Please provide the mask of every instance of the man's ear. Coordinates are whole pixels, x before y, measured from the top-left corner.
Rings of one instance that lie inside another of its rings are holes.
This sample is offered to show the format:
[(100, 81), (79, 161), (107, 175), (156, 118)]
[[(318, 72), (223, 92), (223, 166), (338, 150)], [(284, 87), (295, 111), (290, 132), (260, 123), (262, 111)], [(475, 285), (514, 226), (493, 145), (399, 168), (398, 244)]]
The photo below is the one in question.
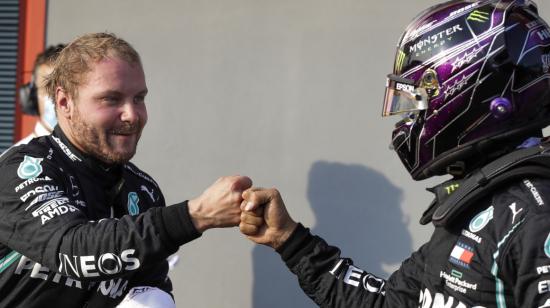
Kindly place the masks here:
[(58, 118), (62, 117), (69, 120), (73, 117), (72, 116), (74, 108), (74, 103), (72, 99), (69, 95), (63, 88), (59, 87), (57, 87), (56, 92), (56, 106), (57, 114)]

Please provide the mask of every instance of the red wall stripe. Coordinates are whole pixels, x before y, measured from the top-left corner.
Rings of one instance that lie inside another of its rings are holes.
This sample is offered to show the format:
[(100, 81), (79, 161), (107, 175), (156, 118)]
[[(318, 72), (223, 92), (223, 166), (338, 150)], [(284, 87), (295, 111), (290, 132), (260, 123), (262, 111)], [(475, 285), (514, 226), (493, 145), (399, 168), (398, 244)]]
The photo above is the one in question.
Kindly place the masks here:
[[(17, 72), (17, 89), (23, 84), (31, 80), (33, 66), (36, 55), (43, 51), (45, 46), (45, 36), (47, 7), (46, 0), (19, 0), (20, 12), (19, 35), (19, 46)], [(16, 141), (31, 133), (37, 120), (37, 117), (23, 114), (20, 109), (19, 104), (17, 104), (16, 109), (15, 130), (14, 137)]]

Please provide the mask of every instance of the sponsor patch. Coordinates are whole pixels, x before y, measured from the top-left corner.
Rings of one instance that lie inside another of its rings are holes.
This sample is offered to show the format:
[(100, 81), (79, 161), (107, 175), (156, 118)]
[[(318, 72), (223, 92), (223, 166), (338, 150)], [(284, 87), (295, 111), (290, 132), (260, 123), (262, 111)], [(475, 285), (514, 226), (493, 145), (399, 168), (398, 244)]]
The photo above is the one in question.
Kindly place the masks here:
[(523, 211), (523, 208), (520, 208), (518, 211), (516, 208), (516, 204), (514, 201), (509, 207), (512, 212), (513, 217), (512, 222), (512, 224), (514, 224), (516, 216)]
[(463, 29), (459, 23), (453, 26), (434, 34), (424, 38), (409, 47), (409, 53), (418, 53), (424, 51), (424, 49), (433, 48), (437, 48), (443, 45), (447, 40), (451, 40), (455, 33), (463, 31)]
[(123, 271), (132, 271), (137, 269), (142, 265), (137, 257), (135, 249), (126, 249), (119, 254), (110, 252), (104, 253), (98, 256), (94, 255), (80, 256), (70, 255), (59, 253), (59, 272), (65, 276), (88, 277), (96, 277), (108, 275), (115, 275)]
[(73, 162), (77, 161), (81, 162), (82, 160), (77, 156), (58, 138), (54, 136), (52, 136), (53, 139), (58, 145), (68, 158), (69, 157)]
[(24, 158), (23, 162), (21, 162), (18, 168), (17, 172), (18, 176), (22, 179), (30, 179), (35, 178), (42, 173), (43, 169), (41, 165), (43, 158), (36, 158), (29, 156), (25, 155)]
[(446, 286), (456, 291), (461, 293), (466, 294), (468, 290), (477, 290), (477, 283), (470, 283), (465, 280), (462, 280), (462, 273), (456, 270), (452, 270), (451, 275), (443, 271), (440, 272), (440, 278), (444, 278)]
[(139, 197), (136, 192), (130, 192), (128, 195), (128, 205), (127, 203), (128, 209), (128, 213), (131, 215), (138, 215), (139, 213), (139, 204), (138, 206), (139, 201)]
[(64, 192), (62, 191), (52, 191), (54, 192), (49, 192), (38, 195), (37, 197), (32, 200), (29, 206), (35, 205), (35, 204), (39, 202), (46, 201), (59, 198), (63, 196)]
[[(28, 275), (27, 277), (49, 281), (54, 283), (63, 285), (63, 287), (70, 287), (75, 288), (82, 289), (83, 287), (81, 282), (62, 275), (58, 273), (53, 274), (48, 267), (42, 265), (31, 260), (25, 256), (21, 255), (21, 258), (19, 258), (19, 262), (14, 272), (15, 275)], [(30, 270), (30, 274), (28, 273)]]
[(141, 185), (141, 191), (142, 191), (148, 194), (152, 201), (153, 202), (155, 202), (156, 201), (154, 195), (154, 189), (150, 189), (150, 191), (145, 185)]
[(550, 280), (543, 280), (538, 282), (538, 293), (540, 294), (544, 294), (550, 292)]
[(72, 205), (68, 204), (69, 200), (66, 196), (61, 198), (53, 199), (44, 203), (32, 212), (33, 217), (40, 217), (42, 225), (43, 225), (51, 219), (57, 216), (61, 216), (70, 212), (74, 212), (79, 211), (77, 208)]
[(545, 274), (549, 274), (550, 272), (550, 265), (545, 265), (537, 267), (537, 274), (540, 275)]
[(550, 233), (549, 233), (544, 244), (544, 251), (547, 257), (550, 258)]
[(457, 242), (453, 249), (449, 258), (449, 261), (455, 264), (463, 267), (468, 268), (472, 260), (474, 255), (473, 248), (461, 242)]
[(462, 231), (462, 235), (478, 243), (479, 244), (481, 244), (482, 240), (483, 239), (479, 236), (467, 230), (463, 229)]
[(533, 184), (528, 180), (526, 178), (523, 182), (524, 184), (530, 191), (536, 201), (538, 206), (540, 206), (544, 205), (544, 202), (540, 194)]
[(493, 205), (485, 210), (476, 215), (472, 220), (469, 225), (469, 227), (470, 231), (474, 233), (478, 232), (484, 228), (489, 222), (493, 217), (494, 209)]
[[(23, 195), (19, 199), (24, 202), (29, 198), (38, 194), (41, 194), (51, 192), (59, 191), (59, 187), (54, 185), (45, 185), (37, 187), (36, 188), (27, 192)], [(26, 210), (29, 208), (25, 209)]]
[(52, 179), (50, 177), (46, 176), (45, 177), (37, 178), (32, 178), (27, 180), (15, 187), (15, 192), (17, 192), (22, 189), (33, 183), (43, 181), (52, 181)]
[[(453, 297), (442, 293), (437, 292), (431, 293), (429, 289), (426, 288), (424, 291), (420, 291), (419, 307), (426, 308), (442, 308), (440, 307), (450, 308), (454, 307), (459, 308), (464, 308), (468, 307), (464, 303)], [(481, 306), (476, 306), (476, 308), (484, 308)]]

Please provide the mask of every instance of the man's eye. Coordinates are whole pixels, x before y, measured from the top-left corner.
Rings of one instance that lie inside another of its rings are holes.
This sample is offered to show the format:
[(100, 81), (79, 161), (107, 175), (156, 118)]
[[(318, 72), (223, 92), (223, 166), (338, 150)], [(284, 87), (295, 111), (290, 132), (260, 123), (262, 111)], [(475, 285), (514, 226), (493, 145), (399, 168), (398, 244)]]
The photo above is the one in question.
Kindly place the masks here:
[(134, 98), (134, 103), (140, 103), (144, 102), (145, 98), (145, 96), (137, 96), (135, 97)]
[(118, 103), (119, 100), (118, 97), (110, 96), (106, 97), (105, 98), (104, 96), (103, 101), (109, 104), (114, 104)]

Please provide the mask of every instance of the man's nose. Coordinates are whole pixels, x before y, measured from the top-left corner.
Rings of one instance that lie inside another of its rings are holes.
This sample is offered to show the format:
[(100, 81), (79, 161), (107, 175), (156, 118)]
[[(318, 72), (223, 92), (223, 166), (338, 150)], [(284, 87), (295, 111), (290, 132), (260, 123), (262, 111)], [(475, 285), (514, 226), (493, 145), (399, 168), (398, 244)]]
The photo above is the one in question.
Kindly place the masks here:
[(125, 122), (135, 123), (139, 121), (140, 115), (140, 111), (138, 106), (132, 102), (131, 101), (129, 102), (125, 102), (122, 106), (121, 120)]

